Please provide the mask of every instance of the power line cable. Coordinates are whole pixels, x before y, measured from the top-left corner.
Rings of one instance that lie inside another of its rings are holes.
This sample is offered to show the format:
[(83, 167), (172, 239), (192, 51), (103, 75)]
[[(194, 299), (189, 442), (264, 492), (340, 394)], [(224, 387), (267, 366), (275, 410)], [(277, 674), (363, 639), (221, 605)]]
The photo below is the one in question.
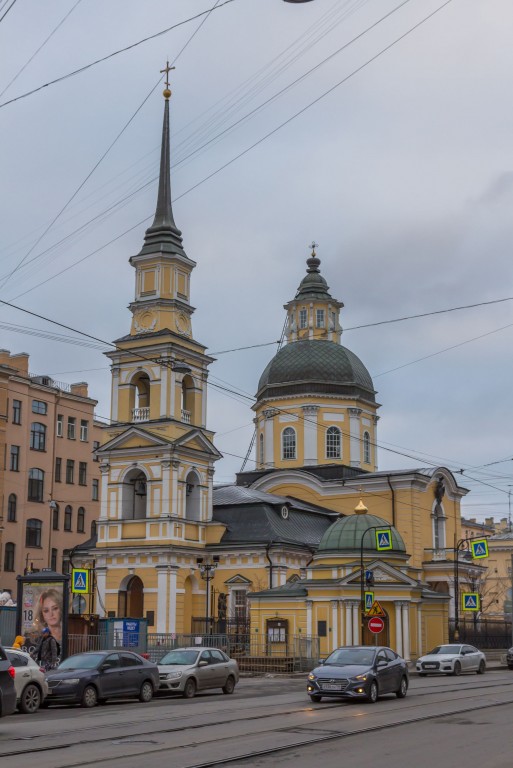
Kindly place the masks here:
[(12, 8), (16, 2), (16, 0), (12, 0), (11, 4), (3, 14), (0, 18), (0, 23), (5, 18), (8, 13)]
[(89, 69), (98, 64), (108, 60), (118, 55), (156, 38), (166, 34), (175, 29), (199, 18), (205, 15), (210, 15), (213, 10), (217, 10), (226, 5), (227, 5), (235, 0), (225, 0), (219, 5), (217, 4), (213, 7), (186, 19), (154, 34), (144, 38), (134, 43), (124, 47), (62, 76), (37, 87), (20, 95), (0, 104), (1, 108), (27, 97), (45, 88), (68, 79)]

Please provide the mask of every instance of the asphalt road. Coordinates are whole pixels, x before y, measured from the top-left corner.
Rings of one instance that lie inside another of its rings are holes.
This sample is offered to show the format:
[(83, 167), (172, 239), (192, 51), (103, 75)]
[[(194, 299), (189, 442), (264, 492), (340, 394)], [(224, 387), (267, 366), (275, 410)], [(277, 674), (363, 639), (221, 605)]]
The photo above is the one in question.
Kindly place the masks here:
[(403, 701), (388, 695), (374, 705), (327, 700), (313, 705), (306, 695), (306, 680), (281, 678), (243, 679), (231, 697), (215, 692), (198, 695), (195, 699), (157, 698), (148, 704), (133, 702), (111, 702), (92, 710), (54, 706), (33, 715), (14, 715), (0, 720), (0, 761), (10, 768), (87, 768), (94, 765), (110, 768), (205, 768), (209, 766), (280, 766), (336, 768), (348, 763), (353, 768), (403, 768), (452, 768), (461, 764), (468, 768), (506, 768), (512, 765), (513, 673), (506, 670), (491, 670), (483, 676), (439, 677), (419, 678), (412, 674), (408, 696)]

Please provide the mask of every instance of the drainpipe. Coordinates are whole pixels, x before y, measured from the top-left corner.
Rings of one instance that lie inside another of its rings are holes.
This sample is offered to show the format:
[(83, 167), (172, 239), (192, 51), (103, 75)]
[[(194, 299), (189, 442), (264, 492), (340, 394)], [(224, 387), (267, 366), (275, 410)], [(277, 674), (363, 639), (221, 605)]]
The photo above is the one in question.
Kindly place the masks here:
[(390, 480), (390, 475), (387, 475), (387, 480), (392, 496), (392, 524), (395, 528), (396, 524), (396, 518), (395, 497), (395, 492)]
[(269, 556), (269, 550), (273, 543), (271, 540), (266, 546), (266, 556), (269, 563), (269, 589), (273, 589), (273, 565), (272, 561)]

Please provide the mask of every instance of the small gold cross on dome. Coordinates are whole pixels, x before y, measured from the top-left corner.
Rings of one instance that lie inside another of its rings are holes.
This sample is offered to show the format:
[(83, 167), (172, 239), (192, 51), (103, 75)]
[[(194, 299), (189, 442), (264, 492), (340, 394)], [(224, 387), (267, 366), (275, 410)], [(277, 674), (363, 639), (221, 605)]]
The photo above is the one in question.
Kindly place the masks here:
[(318, 247), (318, 243), (317, 243), (314, 241), (313, 240), (309, 247), (311, 248), (311, 254), (312, 256), (316, 256), (315, 248)]
[(165, 73), (166, 77), (164, 95), (167, 100), (171, 96), (171, 92), (169, 86), (169, 72), (175, 69), (175, 67), (169, 65), (169, 61), (166, 61), (166, 67), (162, 70), (160, 70), (161, 73)]

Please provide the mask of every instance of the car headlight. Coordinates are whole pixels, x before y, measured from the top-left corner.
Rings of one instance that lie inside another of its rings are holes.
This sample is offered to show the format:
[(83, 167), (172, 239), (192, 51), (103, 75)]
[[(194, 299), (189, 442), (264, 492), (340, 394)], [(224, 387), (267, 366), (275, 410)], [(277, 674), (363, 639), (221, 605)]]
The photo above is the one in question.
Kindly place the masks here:
[(175, 671), (171, 672), (166, 675), (166, 679), (178, 679), (182, 677), (183, 673), (182, 671)]
[(363, 681), (367, 680), (368, 676), (368, 674), (359, 674), (361, 675), (354, 676), (352, 679), (352, 680), (359, 681)]
[(312, 673), (311, 672), (308, 676), (308, 680), (316, 680), (316, 675)]
[(80, 683), (80, 678), (70, 678), (68, 679), (62, 680), (61, 683), (68, 685), (76, 685)]

